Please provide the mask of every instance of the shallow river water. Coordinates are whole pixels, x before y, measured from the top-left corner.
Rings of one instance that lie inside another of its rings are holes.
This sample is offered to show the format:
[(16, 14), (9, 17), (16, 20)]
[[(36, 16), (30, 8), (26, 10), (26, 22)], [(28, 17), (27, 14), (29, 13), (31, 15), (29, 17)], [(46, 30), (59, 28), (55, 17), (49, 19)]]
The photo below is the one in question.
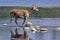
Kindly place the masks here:
[[(59, 30), (55, 28), (60, 27), (60, 18), (54, 18), (56, 19), (49, 18), (51, 19), (47, 18), (42, 18), (44, 19), (30, 19), (28, 20), (34, 24), (32, 25), (38, 25), (38, 26), (47, 28), (49, 30), (46, 32), (40, 32), (32, 33), (30, 30), (29, 35), (33, 40), (60, 40), (60, 28)], [(13, 20), (12, 24), (9, 24), (9, 19), (0, 19), (0, 40), (10, 40), (10, 30), (9, 32), (10, 27), (8, 26), (12, 25), (12, 26), (16, 26), (16, 25)], [(23, 21), (22, 19), (20, 20), (18, 20), (18, 24), (21, 25)], [(24, 33), (22, 32), (20, 31), (20, 33)], [(8, 25), (3, 25), (6, 24)], [(13, 27), (11, 28), (14, 29)]]

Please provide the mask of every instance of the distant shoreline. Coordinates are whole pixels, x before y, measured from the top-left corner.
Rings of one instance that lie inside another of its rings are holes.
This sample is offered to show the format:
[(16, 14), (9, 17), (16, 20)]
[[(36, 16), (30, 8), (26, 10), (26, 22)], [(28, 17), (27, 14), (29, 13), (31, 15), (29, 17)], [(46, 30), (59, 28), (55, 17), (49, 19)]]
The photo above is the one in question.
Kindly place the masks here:
[[(60, 18), (60, 7), (53, 7), (49, 8), (48, 6), (48, 8), (42, 7), (38, 7), (40, 11), (38, 12), (32, 13), (30, 16), (30, 18)], [(0, 6), (0, 18), (9, 18), (10, 16), (10, 10), (13, 9), (24, 9), (28, 10), (32, 7), (23, 7), (19, 6), (21, 7), (17, 6), (12, 6), (14, 7), (10, 6)]]

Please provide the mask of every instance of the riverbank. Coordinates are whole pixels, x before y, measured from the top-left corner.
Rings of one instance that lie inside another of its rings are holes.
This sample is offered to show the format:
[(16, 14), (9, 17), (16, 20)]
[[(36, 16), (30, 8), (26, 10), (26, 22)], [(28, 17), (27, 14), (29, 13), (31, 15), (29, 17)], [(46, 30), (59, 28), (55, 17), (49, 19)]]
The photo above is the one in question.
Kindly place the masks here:
[[(60, 7), (50, 7), (52, 8), (48, 7), (44, 8), (45, 7), (38, 7), (39, 11), (40, 12), (35, 12), (31, 14), (30, 15), (31, 18), (59, 18), (60, 16)], [(10, 10), (15, 9), (21, 9), (30, 10), (32, 8), (30, 7), (24, 7), (12, 6), (14, 7), (10, 6), (0, 6), (0, 18), (9, 18), (10, 16), (9, 17), (10, 13)]]

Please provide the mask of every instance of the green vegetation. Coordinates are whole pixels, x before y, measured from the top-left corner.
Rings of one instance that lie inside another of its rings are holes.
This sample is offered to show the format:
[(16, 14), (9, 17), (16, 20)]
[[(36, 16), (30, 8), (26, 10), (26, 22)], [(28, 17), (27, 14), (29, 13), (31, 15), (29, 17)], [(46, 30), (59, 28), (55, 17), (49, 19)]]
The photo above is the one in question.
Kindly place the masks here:
[[(60, 17), (60, 8), (59, 7), (55, 7), (49, 8), (38, 7), (40, 11), (39, 12), (35, 12), (30, 15), (30, 18), (53, 18)], [(10, 16), (9, 17), (10, 10), (15, 8), (20, 9), (25, 9), (29, 10), (31, 8), (29, 7), (22, 7), (14, 6), (16, 7), (8, 6), (0, 6), (0, 18), (9, 18)]]

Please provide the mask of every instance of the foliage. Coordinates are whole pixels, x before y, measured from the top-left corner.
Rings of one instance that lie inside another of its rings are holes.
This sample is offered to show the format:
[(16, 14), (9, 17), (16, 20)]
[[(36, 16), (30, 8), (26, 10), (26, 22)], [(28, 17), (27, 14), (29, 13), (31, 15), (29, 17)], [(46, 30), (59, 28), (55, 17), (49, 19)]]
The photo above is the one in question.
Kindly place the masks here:
[[(53, 8), (49, 7), (51, 8), (45, 7), (47, 8), (39, 7), (38, 7), (40, 11), (39, 12), (35, 12), (30, 15), (30, 18), (53, 18), (60, 17), (60, 8), (58, 7), (51, 7)], [(4, 18), (5, 17), (9, 18), (10, 16), (9, 17), (10, 10), (15, 8), (16, 9), (27, 9), (28, 10), (32, 7), (24, 7), (12, 6), (0, 6), (0, 18)]]

